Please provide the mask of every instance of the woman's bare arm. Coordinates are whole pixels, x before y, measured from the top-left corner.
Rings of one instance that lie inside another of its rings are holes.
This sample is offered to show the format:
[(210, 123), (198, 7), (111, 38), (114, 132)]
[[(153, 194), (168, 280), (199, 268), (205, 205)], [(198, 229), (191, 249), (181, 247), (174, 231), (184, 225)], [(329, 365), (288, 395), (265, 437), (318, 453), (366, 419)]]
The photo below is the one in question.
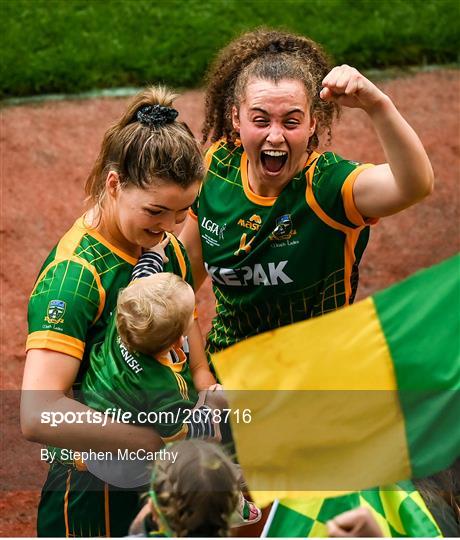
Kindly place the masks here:
[(388, 163), (366, 169), (358, 175), (353, 187), (353, 195), (357, 209), (363, 216), (372, 218), (388, 216), (409, 207), (424, 198), (432, 192), (434, 182), (433, 171), (428, 157), (418, 136), (399, 112), (389, 97), (370, 81), (355, 69), (346, 65), (333, 68), (323, 81), (323, 89), (320, 95), (325, 101), (334, 101), (343, 106), (353, 108), (360, 108), (367, 113), (372, 122), (385, 154)]
[(197, 220), (188, 214), (185, 224), (179, 237), (185, 247), (192, 266), (192, 272), (196, 292), (200, 288), (207, 276), (203, 261), (201, 241), (198, 224)]
[(194, 385), (198, 391), (204, 390), (216, 383), (216, 381), (210, 370), (204, 349), (204, 344), (200, 328), (196, 319), (188, 333), (188, 337), (190, 349), (190, 368)]
[[(80, 367), (80, 361), (72, 356), (45, 349), (32, 349), (27, 354), (23, 380), (21, 403), (21, 429), (26, 439), (63, 448), (70, 448), (76, 450), (115, 451), (119, 448), (133, 450), (144, 448), (154, 452), (163, 446), (162, 440), (152, 428), (137, 426), (131, 423), (111, 422), (109, 417), (105, 426), (100, 423), (91, 423), (95, 419), (94, 410), (66, 395), (70, 392)], [(49, 421), (52, 412), (59, 414), (54, 419), (60, 419), (63, 414), (68, 413), (67, 419), (54, 428)]]

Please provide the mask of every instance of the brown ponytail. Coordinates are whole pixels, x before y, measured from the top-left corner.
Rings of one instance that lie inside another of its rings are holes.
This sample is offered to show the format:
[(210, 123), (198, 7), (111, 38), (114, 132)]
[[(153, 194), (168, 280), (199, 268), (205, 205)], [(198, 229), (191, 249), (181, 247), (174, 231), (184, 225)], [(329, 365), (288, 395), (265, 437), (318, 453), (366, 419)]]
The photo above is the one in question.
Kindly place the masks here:
[(98, 204), (102, 202), (105, 192), (105, 183), (108, 172), (112, 170), (119, 175), (122, 186), (132, 185), (141, 188), (146, 187), (156, 180), (176, 184), (185, 189), (203, 177), (204, 173), (201, 151), (190, 130), (186, 124), (170, 119), (166, 123), (148, 124), (139, 120), (139, 111), (147, 106), (159, 106), (170, 109), (176, 96), (164, 87), (149, 87), (134, 97), (121, 119), (107, 131), (104, 137), (99, 155), (86, 183), (85, 189), (88, 201)]

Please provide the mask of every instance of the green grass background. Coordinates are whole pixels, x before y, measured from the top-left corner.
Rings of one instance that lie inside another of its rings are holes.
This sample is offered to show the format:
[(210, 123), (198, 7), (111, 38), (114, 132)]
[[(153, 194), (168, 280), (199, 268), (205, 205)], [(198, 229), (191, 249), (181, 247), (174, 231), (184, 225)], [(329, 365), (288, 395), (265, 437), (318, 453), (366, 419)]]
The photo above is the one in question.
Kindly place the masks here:
[(262, 25), (290, 30), (307, 35), (321, 43), (337, 63), (347, 63), (362, 69), (425, 64), (457, 62), (460, 48), (460, 2), (456, 0), (157, 0), (148, 1), (139, 0), (0, 0), (0, 37), (1, 41), (0, 96), (7, 97), (62, 92), (78, 92), (92, 89), (125, 86), (142, 86), (154, 82), (163, 82), (174, 87), (195, 87), (201, 84), (204, 72), (216, 51), (242, 31)]

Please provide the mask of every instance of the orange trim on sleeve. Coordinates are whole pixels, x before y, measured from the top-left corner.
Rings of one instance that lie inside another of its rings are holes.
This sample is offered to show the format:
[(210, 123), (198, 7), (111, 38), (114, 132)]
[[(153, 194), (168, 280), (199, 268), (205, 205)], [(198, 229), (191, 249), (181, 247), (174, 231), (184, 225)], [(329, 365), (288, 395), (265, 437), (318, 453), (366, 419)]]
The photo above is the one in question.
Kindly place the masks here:
[(345, 211), (347, 217), (351, 222), (360, 227), (377, 223), (379, 218), (364, 218), (356, 207), (353, 194), (353, 189), (354, 183), (359, 174), (364, 170), (375, 166), (371, 164), (363, 164), (350, 173), (343, 184), (341, 192)]
[(306, 200), (308, 205), (319, 218), (327, 225), (334, 229), (341, 231), (345, 234), (344, 251), (344, 275), (345, 297), (345, 305), (348, 305), (352, 293), (351, 276), (354, 263), (356, 259), (355, 254), (355, 248), (361, 232), (364, 226), (356, 228), (346, 226), (336, 221), (326, 214), (317, 201), (313, 192), (312, 181), (316, 163), (307, 171), (306, 177), (307, 181), (306, 194)]
[(106, 297), (106, 293), (104, 288), (103, 288), (100, 276), (96, 270), (94, 266), (93, 266), (83, 259), (79, 259), (76, 257), (71, 259), (76, 261), (74, 262), (79, 262), (88, 270), (92, 273), (97, 285), (99, 293), (100, 299), (98, 310), (96, 316), (93, 321), (93, 324), (99, 319), (102, 314), (105, 305)]
[(181, 428), (176, 434), (169, 437), (161, 437), (162, 441), (166, 443), (184, 439), (186, 436), (188, 432), (188, 426), (187, 424), (183, 424)]
[(82, 459), (80, 458), (74, 458), (74, 465), (77, 471), (81, 472), (85, 472), (88, 470), (86, 465)]
[(313, 192), (312, 181), (314, 173), (316, 167), (316, 163), (311, 167), (309, 168), (306, 174), (307, 183), (306, 192), (306, 200), (308, 205), (319, 218), (325, 223), (329, 226), (337, 230), (339, 230), (347, 234), (352, 228), (338, 222), (326, 214), (317, 201)]
[(58, 243), (56, 251), (56, 259), (68, 259), (74, 256), (74, 253), (82, 238), (87, 231), (84, 225), (83, 218), (81, 216), (74, 224), (61, 238)]
[(175, 236), (169, 233), (167, 233), (171, 243), (173, 247), (178, 261), (182, 276), (182, 279), (186, 280), (185, 279), (187, 271), (186, 263), (181, 249), (179, 244), (178, 241)]
[(27, 339), (26, 346), (26, 351), (33, 349), (47, 349), (66, 354), (81, 360), (83, 356), (85, 346), (84, 342), (76, 338), (50, 330), (46, 330), (44, 331), (37, 331), (30, 334)]

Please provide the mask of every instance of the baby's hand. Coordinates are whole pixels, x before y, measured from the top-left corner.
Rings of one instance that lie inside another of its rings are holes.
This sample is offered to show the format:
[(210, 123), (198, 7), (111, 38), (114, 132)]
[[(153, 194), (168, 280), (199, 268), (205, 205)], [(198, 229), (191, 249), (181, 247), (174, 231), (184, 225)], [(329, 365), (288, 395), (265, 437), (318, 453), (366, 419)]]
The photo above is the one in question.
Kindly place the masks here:
[(369, 113), (375, 107), (388, 100), (388, 97), (375, 85), (354, 68), (345, 64), (345, 65), (334, 67), (322, 81), (323, 88), (320, 93), (320, 98), (325, 101), (332, 102), (351, 108), (360, 108)]
[(213, 408), (220, 409), (220, 410), (224, 409), (229, 408), (229, 406), (224, 394), (224, 390), (221, 384), (213, 384), (206, 390), (205, 404)]
[(151, 252), (158, 253), (162, 258), (164, 263), (165, 263), (169, 262), (169, 258), (165, 255), (165, 249), (167, 245), (168, 245), (170, 240), (168, 235), (166, 235), (164, 239), (156, 245), (150, 248), (143, 250), (146, 252)]
[(214, 384), (208, 387), (208, 391), (222, 391), (224, 390), (222, 385), (217, 383)]

